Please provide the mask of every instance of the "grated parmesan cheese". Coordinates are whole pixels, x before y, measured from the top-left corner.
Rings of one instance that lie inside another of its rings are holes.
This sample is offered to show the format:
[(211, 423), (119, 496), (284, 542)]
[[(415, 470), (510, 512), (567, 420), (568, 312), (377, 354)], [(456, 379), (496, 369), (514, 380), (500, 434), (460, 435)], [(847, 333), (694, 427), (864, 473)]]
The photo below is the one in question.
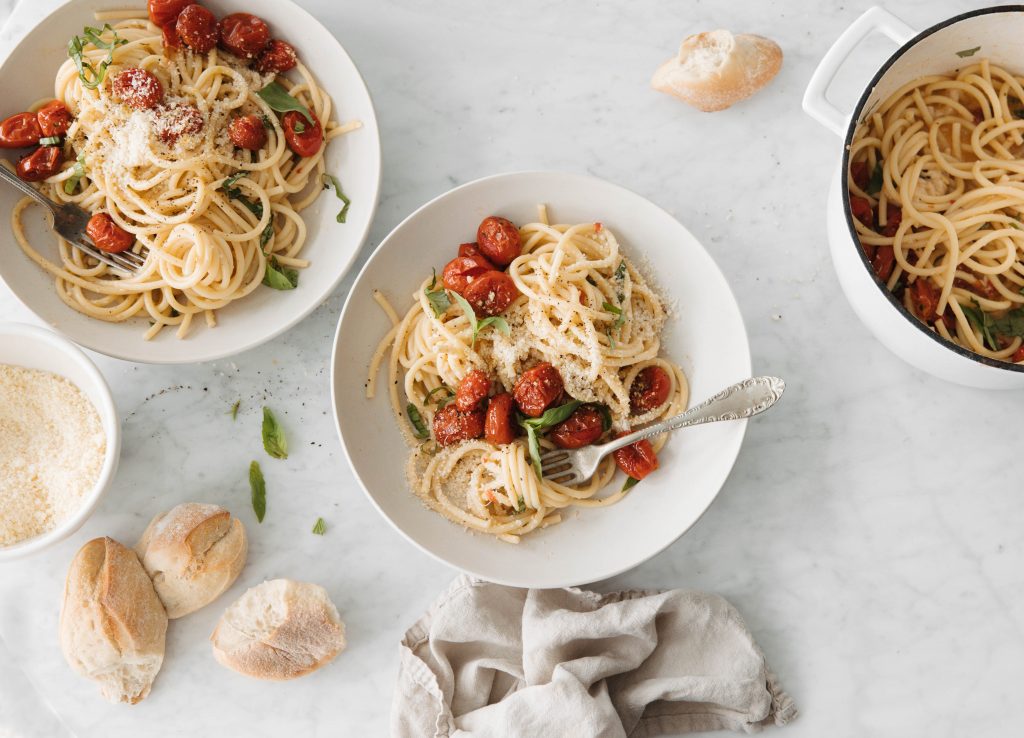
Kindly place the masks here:
[(106, 439), (97, 410), (79, 389), (67, 379), (49, 372), (0, 364), (0, 546), (7, 546), (50, 531), (77, 510), (98, 479), (105, 455)]

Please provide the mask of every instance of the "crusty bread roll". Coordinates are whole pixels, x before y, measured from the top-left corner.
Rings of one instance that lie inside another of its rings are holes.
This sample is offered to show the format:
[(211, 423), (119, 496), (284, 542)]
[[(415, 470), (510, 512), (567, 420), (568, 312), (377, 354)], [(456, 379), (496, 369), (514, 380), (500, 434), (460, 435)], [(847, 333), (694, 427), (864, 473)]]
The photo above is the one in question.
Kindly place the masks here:
[(161, 666), (164, 654), (167, 616), (150, 580), (134, 552), (111, 538), (89, 540), (77, 553), (68, 572), (61, 611), (59, 631), (62, 651), (70, 666), (81, 674), (98, 682), (103, 696), (114, 702), (136, 703), (146, 697)]
[(345, 647), (344, 626), (325, 589), (318, 585), (279, 579), (265, 582), (248, 590), (224, 612), (211, 636), (214, 656), (222, 665), (249, 676), (262, 679), (283, 680), (295, 678), (311, 672), (333, 659)]
[(169, 618), (180, 618), (210, 603), (231, 586), (243, 568), (247, 553), (247, 540), (244, 526), (225, 509), (213, 504), (184, 503), (154, 517), (136, 546), (136, 551), (152, 580)]
[(662, 65), (652, 77), (651, 84), (654, 89), (673, 95), (705, 112), (722, 110), (752, 95), (767, 84), (779, 71), (782, 61), (782, 50), (775, 42), (760, 36), (748, 34), (734, 35), (725, 29), (691, 35), (683, 41), (678, 55)]

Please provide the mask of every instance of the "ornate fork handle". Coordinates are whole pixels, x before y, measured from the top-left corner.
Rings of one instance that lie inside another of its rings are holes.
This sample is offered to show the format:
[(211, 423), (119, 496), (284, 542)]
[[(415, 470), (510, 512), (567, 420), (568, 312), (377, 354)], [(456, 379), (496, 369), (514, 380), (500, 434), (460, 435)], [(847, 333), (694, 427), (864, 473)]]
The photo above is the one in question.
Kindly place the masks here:
[(46, 207), (52, 213), (56, 214), (57, 207), (55, 203), (29, 184), (23, 181), (13, 172), (6, 166), (0, 163), (0, 179), (4, 180), (35, 200)]
[(751, 417), (767, 410), (779, 400), (785, 389), (785, 382), (777, 377), (763, 376), (747, 379), (726, 388), (708, 400), (683, 413), (604, 444), (601, 448), (602, 456), (640, 440), (685, 427), (724, 420), (733, 420)]

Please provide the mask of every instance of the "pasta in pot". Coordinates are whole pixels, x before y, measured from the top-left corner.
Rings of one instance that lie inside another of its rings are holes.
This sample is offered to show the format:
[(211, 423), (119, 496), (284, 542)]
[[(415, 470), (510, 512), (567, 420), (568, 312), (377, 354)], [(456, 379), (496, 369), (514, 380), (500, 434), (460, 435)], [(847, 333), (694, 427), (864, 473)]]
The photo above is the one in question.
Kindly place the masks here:
[(1024, 364), (1024, 118), (1024, 79), (983, 59), (951, 74), (922, 77), (904, 85), (861, 119), (850, 146), (848, 179), (851, 209), (860, 241), (879, 279), (899, 298), (903, 305), (942, 337), (987, 358)]

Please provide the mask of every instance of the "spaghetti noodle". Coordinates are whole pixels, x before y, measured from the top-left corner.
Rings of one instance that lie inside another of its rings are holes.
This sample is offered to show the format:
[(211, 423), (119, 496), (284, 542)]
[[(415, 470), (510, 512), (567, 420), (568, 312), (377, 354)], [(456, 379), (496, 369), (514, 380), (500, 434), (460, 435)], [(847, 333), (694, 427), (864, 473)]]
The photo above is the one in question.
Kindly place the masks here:
[(983, 59), (952, 74), (922, 77), (904, 85), (863, 118), (855, 132), (849, 151), (851, 166), (847, 176), (858, 236), (878, 276), (908, 310), (944, 338), (987, 358), (1019, 363), (1024, 360), (1024, 186), (1024, 79)]
[[(510, 443), (493, 443), (478, 437), (447, 446), (439, 445), (435, 421), (442, 406), (472, 371), (483, 371), (496, 382), (499, 391), (516, 392), (527, 368), (548, 362), (562, 378), (565, 393), (575, 401), (603, 409), (613, 430), (621, 431), (681, 412), (687, 406), (687, 380), (679, 368), (659, 357), (661, 332), (667, 315), (661, 300), (637, 269), (621, 255), (616, 237), (599, 223), (551, 225), (542, 206), (540, 221), (520, 227), (521, 253), (506, 268), (519, 294), (501, 314), (508, 332), (491, 325), (474, 339), (473, 318), (455, 302), (439, 312), (431, 298), (437, 294), (436, 278), (425, 279), (415, 293), (413, 306), (401, 317), (379, 291), (374, 296), (393, 324), (371, 359), (366, 396), (374, 397), (376, 377), (386, 358), (389, 397), (396, 419), (413, 451), (407, 468), (411, 487), (429, 507), (465, 527), (515, 543), (526, 533), (561, 521), (560, 511), (570, 506), (601, 507), (622, 500), (630, 487), (601, 496), (616, 472), (616, 461), (607, 456), (592, 480), (572, 487), (539, 476), (527, 440), (519, 437)], [(637, 413), (635, 390), (643, 371), (659, 371), (668, 384), (656, 405)], [(552, 433), (538, 437), (540, 451), (554, 448)], [(435, 440), (423, 441), (425, 427), (435, 426)], [(662, 435), (651, 449), (656, 453), (666, 441)]]
[[(74, 116), (63, 143), (65, 167), (41, 183), (42, 192), (57, 202), (71, 202), (93, 213), (106, 212), (117, 227), (135, 237), (134, 251), (147, 257), (141, 270), (131, 276), (112, 269), (58, 239), (59, 263), (46, 258), (29, 242), (22, 219), (33, 202), (27, 198), (18, 203), (12, 214), (13, 230), (24, 253), (54, 277), (57, 291), (64, 303), (91, 317), (115, 323), (139, 316), (151, 321), (144, 338), (150, 339), (167, 326), (177, 326), (177, 337), (184, 337), (197, 318), (214, 327), (216, 311), (250, 293), (263, 282), (280, 289), (294, 287), (297, 277), (293, 269), (309, 266), (301, 254), (307, 234), (301, 211), (314, 201), (330, 177), (325, 173), (324, 152), (327, 142), (359, 126), (358, 122), (340, 125), (332, 119), (332, 101), (303, 64), (292, 58), (298, 81), (290, 81), (215, 46), (206, 53), (165, 47), (163, 31), (145, 18), (145, 12), (115, 12), (97, 19), (118, 20), (81, 48), (81, 60), (92, 69), (102, 69), (109, 54), (106, 82), (91, 88), (71, 57), (57, 71), (54, 94)], [(322, 141), (312, 155), (293, 156), (283, 122), (260, 93), (274, 81), (322, 124)], [(154, 75), (165, 92), (161, 105), (142, 109), (125, 103), (112, 92), (109, 80), (134, 67)], [(265, 144), (254, 150), (236, 147), (228, 125), (241, 116), (258, 116), (265, 129)]]

